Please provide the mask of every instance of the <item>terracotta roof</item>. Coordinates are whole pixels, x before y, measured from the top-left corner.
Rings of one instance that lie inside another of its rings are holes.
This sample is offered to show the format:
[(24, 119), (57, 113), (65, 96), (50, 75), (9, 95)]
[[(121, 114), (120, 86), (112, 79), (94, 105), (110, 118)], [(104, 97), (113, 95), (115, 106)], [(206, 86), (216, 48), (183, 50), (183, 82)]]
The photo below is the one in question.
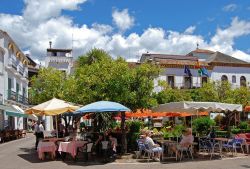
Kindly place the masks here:
[(186, 55), (190, 55), (189, 56), (193, 54), (191, 53), (201, 53), (212, 54), (216, 53), (214, 51), (203, 49), (197, 49), (193, 51), (192, 51)]
[(221, 63), (226, 63), (241, 64), (249, 64), (248, 62), (241, 60), (225, 54), (217, 51), (218, 52), (216, 52), (210, 56), (208, 60), (206, 61), (210, 63), (212, 62)]
[(181, 55), (164, 54), (153, 54), (145, 53), (147, 54), (142, 54), (141, 60), (142, 59), (146, 60), (146, 58), (157, 59), (163, 59), (168, 60), (166, 59), (181, 60), (191, 60), (195, 61), (193, 60), (197, 61), (198, 59), (198, 57), (191, 56)]

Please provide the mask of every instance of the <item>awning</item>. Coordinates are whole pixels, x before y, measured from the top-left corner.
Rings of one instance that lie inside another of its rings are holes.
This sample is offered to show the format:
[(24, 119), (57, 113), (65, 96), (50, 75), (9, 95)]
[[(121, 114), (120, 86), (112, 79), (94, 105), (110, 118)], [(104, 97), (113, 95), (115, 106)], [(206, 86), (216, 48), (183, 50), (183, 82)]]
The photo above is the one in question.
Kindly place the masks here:
[(27, 117), (27, 115), (20, 111), (16, 108), (13, 106), (4, 105), (0, 105), (0, 109), (4, 110), (6, 113), (6, 115), (10, 116), (19, 117)]
[(21, 112), (22, 117), (23, 117), (36, 121), (38, 121), (38, 117), (37, 116), (33, 114), (29, 115), (25, 114), (24, 110), (20, 108), (20, 107), (16, 105), (11, 105), (20, 112)]

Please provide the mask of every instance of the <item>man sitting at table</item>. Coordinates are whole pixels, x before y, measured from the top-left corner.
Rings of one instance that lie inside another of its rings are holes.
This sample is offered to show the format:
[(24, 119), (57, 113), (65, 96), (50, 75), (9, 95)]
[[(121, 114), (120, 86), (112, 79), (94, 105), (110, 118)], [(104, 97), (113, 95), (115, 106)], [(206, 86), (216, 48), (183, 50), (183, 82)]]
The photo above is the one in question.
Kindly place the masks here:
[(160, 161), (161, 156), (163, 152), (163, 151), (159, 144), (155, 144), (152, 138), (151, 137), (151, 130), (150, 132), (149, 130), (145, 132), (145, 142), (144, 140), (145, 145), (147, 145), (149, 149), (150, 150), (152, 151), (154, 155), (153, 159), (156, 161)]
[(180, 157), (179, 151), (177, 150), (182, 150), (187, 148), (191, 145), (193, 144), (194, 138), (192, 134), (192, 129), (190, 128), (185, 129), (187, 130), (183, 130), (183, 133), (182, 138), (179, 144), (176, 146), (171, 147), (172, 150), (176, 153), (177, 153), (177, 156)]
[(110, 142), (110, 158), (115, 158), (115, 155), (117, 151), (116, 149), (117, 145), (117, 139), (116, 138), (112, 136), (112, 135), (111, 133), (108, 137)]

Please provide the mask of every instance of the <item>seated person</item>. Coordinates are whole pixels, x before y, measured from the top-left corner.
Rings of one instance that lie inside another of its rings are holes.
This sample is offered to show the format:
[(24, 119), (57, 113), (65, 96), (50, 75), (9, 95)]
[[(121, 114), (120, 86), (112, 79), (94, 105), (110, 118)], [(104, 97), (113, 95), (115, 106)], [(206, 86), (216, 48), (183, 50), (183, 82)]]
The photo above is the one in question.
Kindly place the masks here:
[(117, 145), (117, 139), (110, 134), (108, 137), (110, 142), (110, 154), (111, 156), (109, 157), (113, 158), (115, 155), (117, 151), (116, 149)]
[(94, 152), (99, 155), (101, 155), (102, 145), (102, 143), (101, 143), (104, 139), (104, 137), (102, 133), (99, 133), (98, 138), (94, 143), (93, 147), (94, 145)]
[(157, 144), (156, 145), (151, 137), (151, 134), (152, 132), (148, 130), (148, 131), (145, 132), (145, 140), (144, 142), (147, 146), (148, 145), (149, 150), (151, 150), (152, 151), (154, 155), (153, 159), (156, 161), (160, 161), (161, 156), (163, 152), (162, 148)]
[(177, 146), (173, 146), (171, 149), (176, 153), (177, 153), (177, 156), (180, 156), (179, 152), (176, 150), (181, 150), (187, 148), (191, 145), (192, 145), (192, 144), (194, 140), (194, 138), (192, 134), (192, 129), (190, 128), (185, 129), (187, 130), (183, 130), (183, 133), (182, 138), (180, 142)]

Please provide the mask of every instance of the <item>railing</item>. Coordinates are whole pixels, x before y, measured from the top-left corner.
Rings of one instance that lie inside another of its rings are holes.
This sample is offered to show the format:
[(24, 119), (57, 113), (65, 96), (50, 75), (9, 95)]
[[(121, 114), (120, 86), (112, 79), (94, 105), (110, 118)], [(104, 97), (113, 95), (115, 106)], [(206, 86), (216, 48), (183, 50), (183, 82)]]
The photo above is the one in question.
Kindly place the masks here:
[(24, 72), (24, 68), (21, 66), (19, 66), (19, 74), (23, 76)]
[(17, 93), (11, 90), (6, 91), (8, 92), (8, 100), (12, 100), (23, 104), (26, 105), (28, 105), (28, 98)]
[(12, 59), (11, 62), (12, 69), (13, 67), (16, 71), (17, 69), (17, 65), (16, 61)]

